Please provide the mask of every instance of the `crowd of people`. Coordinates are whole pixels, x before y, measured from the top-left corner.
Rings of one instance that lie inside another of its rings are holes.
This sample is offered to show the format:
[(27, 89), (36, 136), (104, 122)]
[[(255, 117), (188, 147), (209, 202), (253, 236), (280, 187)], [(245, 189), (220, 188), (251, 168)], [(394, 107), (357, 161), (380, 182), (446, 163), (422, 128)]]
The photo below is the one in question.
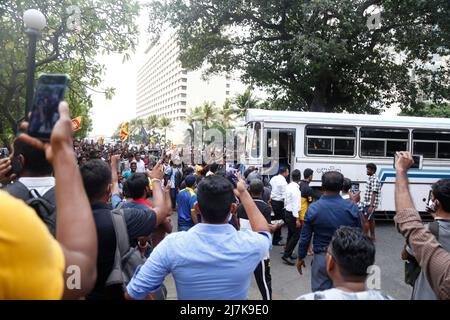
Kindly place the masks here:
[[(0, 235), (0, 299), (83, 299), (94, 300), (139, 299), (162, 300), (168, 295), (163, 282), (169, 273), (173, 275), (178, 299), (199, 299), (246, 300), (253, 275), (263, 300), (272, 300), (272, 288), (270, 255), (273, 246), (284, 246), (282, 261), (303, 273), (306, 255), (312, 255), (311, 292), (298, 299), (393, 299), (381, 291), (366, 287), (367, 270), (375, 264), (375, 229), (374, 214), (380, 203), (380, 183), (377, 178), (375, 164), (366, 164), (368, 178), (363, 196), (353, 189), (351, 181), (335, 170), (323, 174), (321, 191), (310, 186), (314, 173), (312, 169), (290, 171), (285, 167), (280, 167), (279, 174), (269, 178), (262, 175), (256, 167), (244, 168), (238, 164), (226, 166), (215, 163), (184, 163), (171, 150), (153, 150), (143, 146), (133, 148), (125, 144), (104, 145), (73, 140), (67, 104), (61, 103), (60, 116), (48, 144), (22, 133), (13, 143), (11, 156), (0, 160)], [(409, 193), (407, 173), (413, 162), (410, 152), (399, 152), (396, 167), (397, 175), (395, 197), (397, 210), (395, 220), (398, 230), (407, 240), (403, 256), (410, 270), (409, 277), (414, 299), (450, 299), (450, 180), (441, 180), (435, 183), (431, 190), (435, 221), (428, 226), (423, 224)], [(282, 230), (287, 226), (287, 239), (283, 243)]]

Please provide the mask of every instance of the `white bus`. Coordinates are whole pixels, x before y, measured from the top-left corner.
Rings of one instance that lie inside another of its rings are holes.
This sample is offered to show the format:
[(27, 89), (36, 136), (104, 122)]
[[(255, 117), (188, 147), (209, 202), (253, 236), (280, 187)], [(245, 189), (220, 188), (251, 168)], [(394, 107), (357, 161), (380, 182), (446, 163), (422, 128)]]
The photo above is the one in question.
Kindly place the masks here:
[(423, 168), (409, 171), (410, 188), (417, 209), (423, 213), (429, 196), (431, 183), (443, 178), (450, 178), (450, 119), (409, 117), (391, 117), (379, 115), (341, 114), (261, 110), (252, 108), (246, 116), (245, 166), (268, 167), (267, 162), (276, 160), (271, 154), (273, 149), (279, 153), (279, 164), (289, 167), (290, 171), (298, 169), (303, 173), (304, 169), (311, 168), (314, 172), (312, 187), (320, 187), (322, 173), (329, 171), (338, 171), (360, 186), (362, 197), (366, 179), (366, 164), (372, 162), (378, 166), (377, 175), (382, 185), (381, 194), (381, 205), (378, 209), (378, 214), (389, 218), (395, 210), (394, 193), (395, 180), (394, 155), (396, 151), (411, 150), (414, 155), (423, 155)]

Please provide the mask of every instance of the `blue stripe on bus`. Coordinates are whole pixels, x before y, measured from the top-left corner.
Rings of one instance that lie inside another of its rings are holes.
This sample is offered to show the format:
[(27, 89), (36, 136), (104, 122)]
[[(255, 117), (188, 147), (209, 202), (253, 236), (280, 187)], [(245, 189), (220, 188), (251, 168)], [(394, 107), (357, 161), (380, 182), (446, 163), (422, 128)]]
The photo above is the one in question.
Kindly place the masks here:
[[(408, 178), (416, 178), (433, 179), (437, 179), (437, 180), (445, 178), (450, 178), (450, 170), (431, 170), (434, 172), (444, 172), (441, 174), (431, 174), (425, 173), (421, 174), (420, 172), (426, 170), (413, 170), (413, 172), (408, 172)], [(396, 173), (390, 170), (388, 170), (392, 172), (380, 172), (380, 183), (383, 185), (386, 179), (389, 178), (394, 178), (396, 177)]]

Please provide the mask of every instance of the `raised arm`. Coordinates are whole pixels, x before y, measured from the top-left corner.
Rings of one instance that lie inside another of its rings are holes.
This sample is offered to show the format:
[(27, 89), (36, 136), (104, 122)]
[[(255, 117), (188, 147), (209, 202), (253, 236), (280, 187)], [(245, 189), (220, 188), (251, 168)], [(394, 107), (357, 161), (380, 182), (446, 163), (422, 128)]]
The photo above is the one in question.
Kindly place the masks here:
[(112, 194), (119, 194), (119, 190), (118, 183), (119, 181), (117, 173), (117, 165), (120, 161), (120, 155), (114, 155), (112, 156), (111, 157), (111, 162), (112, 182)]
[(408, 152), (400, 152), (396, 166), (396, 187), (395, 191), (396, 213), (395, 219), (399, 232), (405, 237), (415, 256), (419, 264), (426, 276), (433, 290), (439, 299), (450, 299), (450, 255), (438, 242), (428, 229), (424, 227), (419, 214), (415, 208), (409, 190), (407, 171), (413, 163), (412, 155)]
[(162, 181), (164, 174), (161, 161), (160, 163), (159, 161), (151, 171), (147, 170), (147, 172), (152, 181), (153, 205), (153, 209), (156, 214), (156, 224), (158, 225), (164, 222), (171, 214), (171, 210), (166, 207), (164, 192), (162, 188)]
[(256, 205), (249, 193), (248, 193), (246, 184), (244, 180), (239, 177), (239, 180), (235, 189), (234, 190), (235, 195), (239, 198), (247, 214), (252, 230), (256, 232), (261, 232), (265, 231), (270, 233), (270, 229), (266, 220)]
[[(92, 290), (96, 279), (97, 239), (96, 230), (90, 205), (84, 189), (80, 173), (75, 158), (72, 140), (72, 129), (68, 106), (64, 101), (59, 107), (60, 117), (52, 132), (50, 144), (41, 141), (24, 134), (20, 136), (23, 141), (37, 148), (45, 149), (47, 160), (53, 164), (56, 183), (56, 200), (57, 212), (56, 239), (60, 244), (64, 253), (66, 269), (75, 265), (80, 271), (80, 288), (70, 289), (65, 285), (64, 298), (69, 299), (76, 299), (84, 296)], [(65, 282), (73, 273), (64, 272)], [(84, 236), (79, 236), (81, 230)]]

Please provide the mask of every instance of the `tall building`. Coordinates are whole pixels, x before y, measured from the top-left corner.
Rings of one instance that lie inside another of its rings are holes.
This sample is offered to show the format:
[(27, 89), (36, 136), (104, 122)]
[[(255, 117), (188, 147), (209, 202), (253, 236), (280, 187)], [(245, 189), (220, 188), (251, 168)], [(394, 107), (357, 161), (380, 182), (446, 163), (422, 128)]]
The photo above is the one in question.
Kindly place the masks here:
[(245, 87), (242, 83), (227, 76), (213, 76), (206, 80), (202, 79), (202, 71), (188, 71), (182, 67), (178, 58), (180, 50), (173, 33), (166, 33), (158, 43), (147, 48), (142, 65), (138, 68), (137, 81), (137, 99), (136, 116), (142, 118), (151, 115), (169, 118), (174, 124), (181, 123), (191, 109), (206, 102), (214, 102), (219, 108), (224, 102), (226, 98), (233, 98), (236, 94), (244, 92)]

